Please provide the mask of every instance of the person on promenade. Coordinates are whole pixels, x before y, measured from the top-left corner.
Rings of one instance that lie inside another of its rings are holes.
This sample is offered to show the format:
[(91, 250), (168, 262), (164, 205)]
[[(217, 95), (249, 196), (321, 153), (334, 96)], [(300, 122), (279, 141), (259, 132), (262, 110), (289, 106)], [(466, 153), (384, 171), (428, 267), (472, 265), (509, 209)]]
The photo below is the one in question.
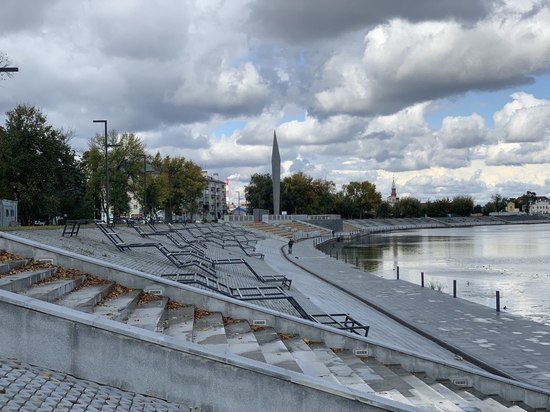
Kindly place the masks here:
[(291, 254), (292, 254), (292, 249), (294, 242), (295, 241), (291, 238), (288, 243), (288, 253)]

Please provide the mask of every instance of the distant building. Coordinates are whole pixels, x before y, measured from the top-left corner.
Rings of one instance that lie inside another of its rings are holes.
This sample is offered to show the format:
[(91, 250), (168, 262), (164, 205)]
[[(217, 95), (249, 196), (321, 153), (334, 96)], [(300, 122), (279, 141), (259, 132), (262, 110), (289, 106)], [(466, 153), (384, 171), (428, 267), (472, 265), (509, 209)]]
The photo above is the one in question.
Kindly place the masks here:
[(217, 173), (212, 174), (212, 176), (208, 176), (207, 170), (202, 172), (207, 181), (206, 187), (203, 191), (201, 198), (199, 201), (199, 209), (202, 213), (202, 218), (208, 221), (211, 221), (221, 219), (228, 213), (228, 208), (226, 200), (226, 182), (219, 179), (219, 174)]
[(394, 206), (397, 202), (399, 199), (399, 197), (397, 195), (395, 181), (395, 179), (393, 179), (392, 183), (391, 192), (390, 196), (387, 197), (387, 202), (392, 206)]
[(514, 202), (508, 202), (506, 208), (506, 212), (511, 213), (518, 213), (520, 212), (519, 208), (516, 208)]
[(18, 201), (2, 199), (0, 199), (0, 227), (14, 226), (18, 225)]
[(538, 198), (538, 199), (530, 204), (529, 209), (529, 214), (533, 215), (544, 214), (550, 214), (550, 200), (546, 198)]
[[(226, 200), (226, 182), (219, 179), (219, 174), (215, 173), (209, 176), (207, 171), (203, 170), (202, 173), (207, 183), (205, 188), (200, 196), (197, 200), (199, 206), (198, 210), (198, 214), (185, 213), (182, 217), (174, 214), (172, 217), (174, 221), (187, 220), (204, 219), (208, 221), (212, 221), (218, 219), (222, 219), (228, 212), (228, 208)], [(143, 203), (143, 199), (137, 199), (130, 193), (130, 217), (137, 219), (142, 218)], [(164, 210), (158, 210), (156, 214), (159, 219), (165, 219)]]

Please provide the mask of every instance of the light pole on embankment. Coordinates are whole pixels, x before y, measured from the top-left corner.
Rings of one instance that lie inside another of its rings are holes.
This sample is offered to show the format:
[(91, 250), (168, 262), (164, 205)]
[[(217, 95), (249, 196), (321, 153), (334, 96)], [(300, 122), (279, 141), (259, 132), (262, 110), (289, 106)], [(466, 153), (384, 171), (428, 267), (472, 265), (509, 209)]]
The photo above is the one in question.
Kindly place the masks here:
[(93, 123), (104, 123), (104, 146), (105, 168), (105, 181), (106, 193), (105, 197), (106, 203), (106, 222), (109, 227), (110, 223), (109, 210), (110, 205), (109, 198), (109, 179), (108, 156), (108, 147), (114, 147), (119, 146), (115, 144), (113, 145), (108, 145), (108, 131), (107, 120), (93, 120)]

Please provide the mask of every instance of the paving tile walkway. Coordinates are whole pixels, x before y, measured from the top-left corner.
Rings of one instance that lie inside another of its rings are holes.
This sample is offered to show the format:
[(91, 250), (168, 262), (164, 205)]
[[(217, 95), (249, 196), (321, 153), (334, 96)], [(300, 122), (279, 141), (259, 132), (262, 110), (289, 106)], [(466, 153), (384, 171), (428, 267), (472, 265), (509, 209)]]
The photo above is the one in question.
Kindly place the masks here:
[(53, 411), (137, 411), (188, 411), (189, 407), (155, 398), (84, 380), (75, 378), (69, 375), (34, 366), (11, 359), (0, 358), (0, 411)]

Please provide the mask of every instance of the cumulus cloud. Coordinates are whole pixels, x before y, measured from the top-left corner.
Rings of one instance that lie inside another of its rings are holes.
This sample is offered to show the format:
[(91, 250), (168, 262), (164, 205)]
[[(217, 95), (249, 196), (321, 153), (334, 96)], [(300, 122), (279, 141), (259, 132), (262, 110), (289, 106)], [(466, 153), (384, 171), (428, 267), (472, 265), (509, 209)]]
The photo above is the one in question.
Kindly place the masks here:
[(269, 93), (269, 85), (260, 75), (252, 63), (248, 61), (238, 68), (228, 67), (222, 62), (222, 66), (204, 69), (188, 75), (174, 93), (170, 100), (177, 105), (189, 106), (220, 114), (237, 116), (247, 114), (260, 113), (266, 104)]
[(538, 99), (529, 94), (523, 93), (515, 93), (511, 95), (513, 101), (505, 105), (502, 110), (495, 113), (493, 117), (496, 131), (505, 142), (533, 142), (550, 141), (550, 101), (542, 99)]
[[(229, 2), (194, 0), (166, 0), (161, 8), (143, 0), (76, 2), (69, 0), (5, 0), (0, 15), (0, 48), (21, 71), (0, 84), (0, 112), (4, 113), (23, 102), (40, 107), (54, 126), (75, 131), (71, 144), (80, 151), (86, 150), (88, 139), (102, 130), (91, 119), (108, 118), (110, 130), (135, 132), (143, 138), (149, 152), (190, 158), (203, 168), (232, 178), (234, 187), (244, 187), (253, 173), (269, 173), (273, 130), (277, 131), (285, 173), (303, 170), (315, 178), (326, 178), (340, 186), (352, 180), (369, 180), (388, 192), (394, 174), (402, 191), (423, 199), (441, 194), (462, 188), (481, 198), (500, 181), (512, 182), (523, 179), (542, 193), (550, 193), (548, 181), (549, 137), (549, 100), (544, 87), (550, 72), (550, 8), (546, 0), (477, 0), (462, 2), (451, 0), (426, 0), (410, 8), (408, 0), (341, 1), (318, 0), (288, 1), (233, 0)], [(462, 100), (462, 96), (499, 99), (474, 113)], [(508, 102), (490, 90), (515, 89)], [(436, 122), (432, 112), (438, 103), (458, 110), (436, 114)], [(535, 82), (527, 94), (522, 86)]]
[(382, 23), (389, 19), (397, 17), (416, 22), (427, 20), (452, 19), (470, 22), (483, 18), (490, 8), (484, 0), (474, 0), (466, 3), (449, 0), (424, 0), (411, 7), (407, 0), (373, 0), (366, 2), (359, 0), (343, 0), (336, 2), (329, 0), (281, 0), (274, 2), (257, 0), (250, 4), (251, 13), (247, 24), (257, 32), (269, 36), (283, 39), (290, 42), (306, 42), (336, 36), (343, 33)]
[(509, 14), (496, 15), (472, 25), (462, 25), (454, 21), (434, 21), (413, 23), (400, 19), (393, 19), (370, 30), (365, 37), (365, 49), (362, 57), (337, 54), (325, 63), (315, 86), (318, 90), (315, 95), (314, 110), (329, 114), (343, 113), (356, 114), (391, 113), (411, 104), (449, 96), (469, 90), (494, 90), (505, 86), (529, 83), (534, 80), (528, 74), (550, 69), (550, 10), (542, 7), (529, 16)]
[(546, 164), (550, 156), (550, 145), (547, 141), (546, 143), (534, 143), (520, 144), (514, 143), (498, 145), (487, 157), (485, 161), (489, 165), (498, 165), (519, 166), (529, 164)]
[(442, 127), (437, 134), (440, 140), (446, 147), (456, 149), (467, 148), (481, 145), (487, 142), (487, 130), (484, 119), (479, 114), (475, 113), (466, 117), (447, 117), (443, 119)]

